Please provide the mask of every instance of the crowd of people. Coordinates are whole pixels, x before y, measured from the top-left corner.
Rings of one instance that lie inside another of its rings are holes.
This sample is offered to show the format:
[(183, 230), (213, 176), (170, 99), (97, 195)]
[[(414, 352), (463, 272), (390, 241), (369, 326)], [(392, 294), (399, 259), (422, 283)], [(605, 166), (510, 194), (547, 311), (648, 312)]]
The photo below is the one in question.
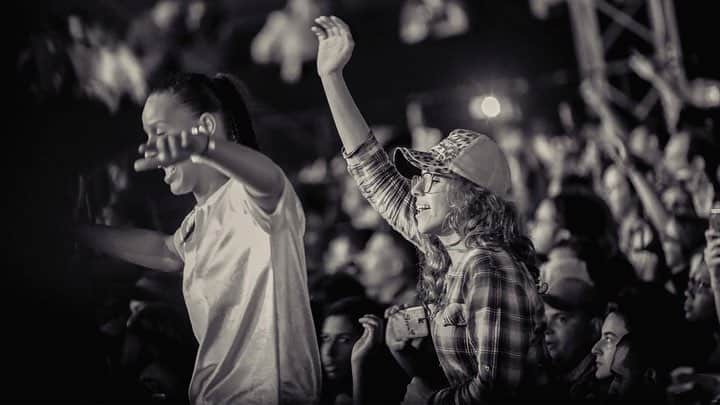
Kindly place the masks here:
[[(259, 403), (385, 404), (505, 402), (588, 403), (628, 402), (705, 404), (720, 402), (720, 211), (720, 168), (720, 89), (712, 79), (689, 85), (646, 57), (634, 55), (629, 66), (663, 96), (661, 116), (638, 120), (616, 111), (602, 91), (586, 82), (577, 90), (589, 115), (567, 119), (564, 134), (532, 133), (507, 124), (486, 135), (460, 128), (444, 136), (431, 127), (410, 128), (411, 139), (387, 138), (365, 122), (342, 76), (355, 44), (349, 27), (337, 17), (320, 17), (311, 22), (317, 39), (317, 69), (343, 149), (336, 157), (318, 160), (297, 173), (287, 173), (258, 150), (240, 83), (231, 75), (180, 74), (146, 88), (131, 67), (155, 63), (108, 44), (127, 62), (112, 92), (90, 79), (84, 88), (115, 110), (122, 92), (138, 100), (148, 95), (142, 117), (147, 139), (135, 170), (162, 168), (173, 195), (193, 193), (197, 204), (170, 236), (154, 203), (143, 198), (132, 183), (133, 157), (126, 154), (79, 179), (77, 213), (86, 220), (77, 237), (100, 253), (83, 256), (81, 265), (131, 274), (122, 290), (105, 292), (104, 305), (97, 309), (97, 327), (103, 337), (105, 364), (113, 382), (108, 396), (121, 401), (188, 401), (200, 403), (230, 403), (238, 398)], [(103, 42), (78, 28), (77, 39)], [(425, 328), (424, 333), (407, 326), (410, 320)], [(131, 264), (103, 256), (105, 252)]]

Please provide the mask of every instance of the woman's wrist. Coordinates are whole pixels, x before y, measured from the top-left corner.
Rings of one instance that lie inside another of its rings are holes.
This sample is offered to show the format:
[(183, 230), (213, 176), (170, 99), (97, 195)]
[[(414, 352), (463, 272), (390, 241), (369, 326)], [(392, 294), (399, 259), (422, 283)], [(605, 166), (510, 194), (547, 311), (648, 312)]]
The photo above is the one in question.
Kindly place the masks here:
[(321, 79), (321, 81), (330, 80), (334, 80), (343, 79), (343, 71), (344, 70), (341, 69), (337, 70), (320, 74), (318, 75)]

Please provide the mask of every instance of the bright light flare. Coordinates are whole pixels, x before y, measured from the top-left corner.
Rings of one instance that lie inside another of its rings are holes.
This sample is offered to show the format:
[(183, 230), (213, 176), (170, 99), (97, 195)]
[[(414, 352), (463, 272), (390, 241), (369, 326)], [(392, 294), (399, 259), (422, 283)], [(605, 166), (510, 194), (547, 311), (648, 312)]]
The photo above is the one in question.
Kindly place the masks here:
[(499, 100), (493, 96), (479, 96), (481, 97), (476, 97), (471, 100), (469, 108), (472, 116), (478, 119), (487, 118), (494, 118), (499, 116), (502, 111)]

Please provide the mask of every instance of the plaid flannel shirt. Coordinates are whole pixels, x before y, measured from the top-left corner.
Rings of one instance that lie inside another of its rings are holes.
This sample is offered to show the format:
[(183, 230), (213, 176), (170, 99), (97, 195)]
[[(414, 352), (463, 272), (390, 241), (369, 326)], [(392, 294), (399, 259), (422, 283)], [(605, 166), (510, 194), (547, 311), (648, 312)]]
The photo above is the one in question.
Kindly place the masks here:
[[(513, 260), (505, 250), (495, 245), (469, 251), (461, 262), (454, 264), (445, 279), (445, 304), (433, 317), (431, 326), (434, 345), (441, 365), (451, 386), (434, 393), (429, 400), (432, 404), (459, 404), (491, 402), (497, 400), (518, 398), (518, 394), (529, 394), (534, 387), (547, 381), (543, 366), (546, 358), (543, 345), (544, 307), (535, 284), (525, 267)], [(363, 195), (391, 226), (419, 248), (421, 236), (418, 232), (414, 206), (415, 200), (411, 193), (409, 181), (400, 175), (376, 140), (373, 135), (355, 151), (344, 155), (348, 163), (348, 170), (355, 179)]]

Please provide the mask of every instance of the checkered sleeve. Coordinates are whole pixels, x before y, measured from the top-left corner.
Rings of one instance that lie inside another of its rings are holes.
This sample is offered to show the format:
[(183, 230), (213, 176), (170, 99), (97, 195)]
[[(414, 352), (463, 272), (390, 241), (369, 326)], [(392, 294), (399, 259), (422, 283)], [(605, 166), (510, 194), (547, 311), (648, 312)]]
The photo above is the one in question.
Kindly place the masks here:
[(354, 178), (362, 194), (376, 211), (397, 231), (420, 249), (420, 237), (415, 216), (415, 199), (411, 192), (410, 182), (400, 175), (387, 154), (372, 134), (367, 141), (355, 151), (349, 154), (342, 152), (348, 164), (348, 171)]
[(510, 398), (517, 393), (524, 377), (524, 371), (531, 343), (533, 319), (528, 297), (525, 292), (523, 286), (516, 277), (518, 270), (515, 263), (506, 256), (497, 256), (489, 252), (477, 256), (467, 262), (467, 278), (464, 289), (468, 315), (466, 337), (469, 341), (477, 362), (475, 375), (467, 381), (436, 392), (429, 401), (434, 404), (452, 404), (485, 403)]

